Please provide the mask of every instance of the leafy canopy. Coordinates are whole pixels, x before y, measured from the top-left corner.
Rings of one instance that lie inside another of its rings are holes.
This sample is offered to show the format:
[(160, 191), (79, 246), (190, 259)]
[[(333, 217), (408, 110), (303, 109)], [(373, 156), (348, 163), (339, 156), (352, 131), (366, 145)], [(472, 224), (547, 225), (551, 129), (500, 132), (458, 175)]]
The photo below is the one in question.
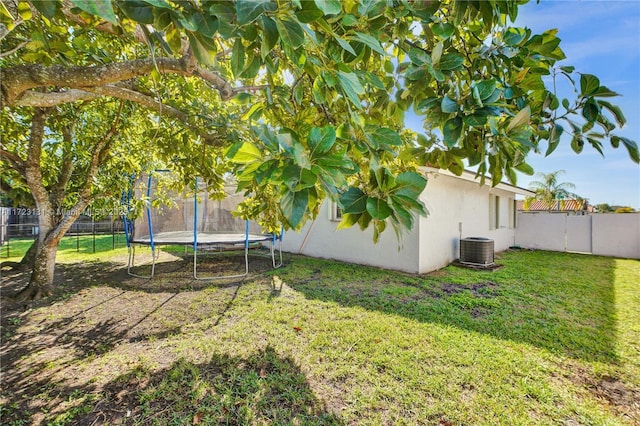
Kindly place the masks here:
[[(183, 168), (206, 175), (208, 170), (188, 168), (194, 146), (201, 146), (215, 176), (232, 171), (239, 183), (239, 188), (252, 195), (242, 207), (242, 214), (259, 218), (274, 228), (279, 221), (294, 229), (317, 214), (321, 201), (328, 196), (338, 201), (345, 212), (341, 226), (373, 226), (376, 238), (389, 222), (398, 231), (413, 224), (413, 212), (426, 213), (419, 197), (426, 183), (416, 167), (430, 165), (460, 174), (465, 166), (477, 167), (479, 177), (489, 173), (494, 186), (503, 179), (516, 181), (516, 171), (533, 174), (525, 159), (531, 151), (554, 152), (564, 131), (572, 135), (571, 147), (579, 154), (587, 143), (602, 154), (605, 141), (616, 147), (624, 144), (633, 162), (639, 162), (637, 143), (614, 132), (626, 123), (621, 109), (607, 100), (617, 94), (601, 84), (596, 76), (578, 73), (570, 66), (556, 67), (556, 62), (565, 58), (556, 29), (534, 35), (529, 29), (512, 26), (522, 0), (488, 1), (329, 0), (301, 1), (242, 0), (230, 1), (111, 0), (94, 1), (80, 0), (19, 2), (17, 16), (0, 7), (8, 34), (4, 39), (2, 51), (16, 51), (2, 59), (3, 69), (41, 62), (51, 74), (76, 65), (88, 72), (98, 65), (123, 63), (138, 58), (152, 58), (156, 67), (124, 81), (135, 82), (130, 87), (178, 111), (156, 122), (168, 132), (180, 126), (187, 138), (159, 147), (167, 158), (185, 159)], [(71, 88), (122, 98), (124, 92), (105, 86), (114, 82), (61, 79), (53, 84), (30, 84), (5, 78), (2, 84), (3, 106), (11, 108), (69, 95)], [(576, 88), (576, 99), (559, 99), (542, 78), (566, 78)], [(404, 129), (405, 114), (413, 110), (423, 121), (425, 131), (420, 135)], [(183, 60), (184, 70), (170, 74), (168, 57)], [(192, 56), (201, 68), (193, 69)], [(160, 117), (166, 109), (155, 110)]]

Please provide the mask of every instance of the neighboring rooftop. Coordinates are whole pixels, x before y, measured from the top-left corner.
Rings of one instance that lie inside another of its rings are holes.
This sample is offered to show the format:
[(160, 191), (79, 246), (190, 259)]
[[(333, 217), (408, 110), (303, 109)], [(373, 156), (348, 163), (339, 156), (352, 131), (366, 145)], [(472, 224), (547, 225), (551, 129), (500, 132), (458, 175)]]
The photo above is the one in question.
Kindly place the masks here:
[(568, 199), (566, 200), (555, 200), (551, 202), (538, 200), (532, 200), (525, 209), (525, 201), (523, 200), (518, 201), (517, 208), (518, 211), (540, 212), (571, 212), (584, 211), (593, 212), (593, 207), (585, 200)]

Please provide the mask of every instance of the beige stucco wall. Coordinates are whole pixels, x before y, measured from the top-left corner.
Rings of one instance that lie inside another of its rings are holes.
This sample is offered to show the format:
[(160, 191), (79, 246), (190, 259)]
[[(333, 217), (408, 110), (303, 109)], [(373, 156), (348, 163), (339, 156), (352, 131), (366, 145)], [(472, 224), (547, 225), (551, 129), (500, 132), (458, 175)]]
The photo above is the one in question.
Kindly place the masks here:
[(382, 234), (378, 243), (373, 244), (373, 233), (371, 229), (363, 231), (356, 225), (350, 228), (338, 230), (336, 228), (339, 222), (330, 220), (330, 214), (331, 202), (325, 200), (315, 221), (306, 224), (300, 232), (289, 231), (285, 234), (282, 245), (283, 251), (316, 257), (333, 259), (348, 262), (414, 273), (418, 271), (418, 232), (405, 232), (402, 241), (398, 242), (395, 233), (390, 225)]
[[(505, 250), (514, 243), (515, 233), (513, 221), (509, 216), (513, 214), (513, 200), (515, 196), (513, 192), (503, 189), (480, 186), (478, 182), (465, 180), (442, 173), (429, 173), (427, 187), (421, 197), (430, 214), (420, 219), (420, 227), (421, 243), (419, 271), (423, 273), (435, 270), (447, 265), (459, 257), (460, 223), (462, 228), (462, 237), (484, 237), (493, 239), (496, 252)], [(499, 207), (498, 212), (499, 220), (497, 229), (490, 229), (490, 213), (494, 212), (490, 207), (491, 194), (499, 197)]]
[[(325, 201), (315, 222), (307, 224), (299, 233), (288, 231), (283, 241), (283, 250), (289, 252), (416, 273), (425, 273), (444, 267), (458, 258), (459, 235), (459, 223), (462, 223), (462, 237), (487, 237), (493, 239), (496, 251), (502, 251), (514, 244), (515, 230), (509, 216), (514, 212), (509, 206), (516, 194), (503, 187), (491, 188), (487, 185), (481, 187), (478, 182), (469, 180), (473, 177), (459, 178), (445, 172), (427, 172), (428, 184), (421, 197), (430, 213), (428, 217), (417, 218), (413, 231), (406, 231), (400, 243), (390, 225), (382, 235), (378, 244), (373, 244), (371, 228), (362, 232), (357, 226), (343, 230), (336, 230), (338, 222), (330, 220), (331, 202)], [(490, 230), (490, 205), (491, 195), (499, 197), (499, 228)]]

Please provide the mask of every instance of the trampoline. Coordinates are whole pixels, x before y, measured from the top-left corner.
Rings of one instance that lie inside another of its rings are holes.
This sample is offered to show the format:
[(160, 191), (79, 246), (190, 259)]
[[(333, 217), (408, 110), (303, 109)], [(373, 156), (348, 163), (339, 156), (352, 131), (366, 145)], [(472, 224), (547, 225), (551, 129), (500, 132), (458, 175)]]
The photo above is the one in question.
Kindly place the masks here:
[[(123, 196), (123, 201), (127, 207), (124, 219), (124, 224), (127, 246), (129, 251), (127, 273), (132, 276), (142, 278), (152, 278), (154, 275), (159, 246), (184, 246), (193, 248), (193, 277), (198, 280), (212, 280), (226, 278), (238, 278), (246, 276), (249, 271), (249, 249), (256, 247), (267, 247), (273, 268), (282, 266), (282, 254), (281, 250), (282, 234), (264, 233), (256, 222), (235, 217), (233, 213), (244, 198), (241, 194), (237, 194), (233, 185), (227, 185), (221, 197), (213, 197), (205, 181), (195, 178), (193, 188), (181, 188), (172, 173), (165, 171), (156, 171), (136, 180), (132, 179), (132, 187)], [(198, 254), (204, 252), (221, 252), (229, 249), (236, 250), (244, 250), (244, 272), (239, 274), (204, 276), (198, 274)], [(152, 254), (151, 270), (150, 275), (145, 276), (134, 273), (136, 244), (150, 247)], [(143, 200), (143, 211), (134, 216), (134, 200)]]

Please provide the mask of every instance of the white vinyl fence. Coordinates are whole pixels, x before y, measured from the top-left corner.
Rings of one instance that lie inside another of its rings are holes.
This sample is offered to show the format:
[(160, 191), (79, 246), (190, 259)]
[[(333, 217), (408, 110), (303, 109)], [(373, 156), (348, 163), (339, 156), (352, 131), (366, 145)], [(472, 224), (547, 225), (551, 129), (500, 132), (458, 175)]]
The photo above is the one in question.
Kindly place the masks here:
[(517, 219), (517, 227), (515, 237), (515, 244), (523, 248), (527, 248), (557, 251), (581, 252), (614, 257), (640, 259), (640, 213), (616, 214), (597, 214), (577, 216), (553, 213), (519, 213)]

